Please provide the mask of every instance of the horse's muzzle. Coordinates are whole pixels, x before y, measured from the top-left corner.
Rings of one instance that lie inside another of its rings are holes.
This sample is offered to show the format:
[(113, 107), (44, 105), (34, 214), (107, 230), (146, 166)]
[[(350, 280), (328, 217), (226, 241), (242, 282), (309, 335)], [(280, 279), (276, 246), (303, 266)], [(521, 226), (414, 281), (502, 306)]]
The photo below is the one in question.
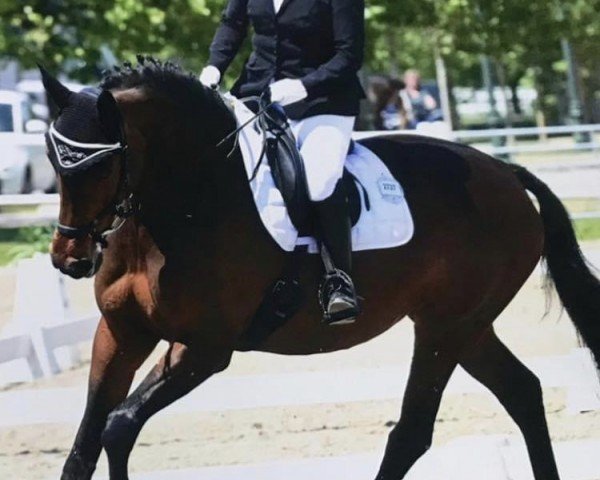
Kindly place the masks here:
[(63, 261), (59, 261), (59, 259), (54, 256), (52, 256), (53, 265), (63, 273), (75, 279), (78, 279), (86, 277), (92, 277), (100, 268), (102, 261), (102, 254), (98, 253), (94, 259), (83, 258), (83, 259), (68, 258)]
[(50, 248), (50, 252), (53, 266), (65, 274), (75, 279), (87, 277), (92, 277), (100, 268), (102, 261), (102, 254), (101, 250), (95, 242), (88, 236), (74, 239), (66, 237), (57, 231), (54, 235)]

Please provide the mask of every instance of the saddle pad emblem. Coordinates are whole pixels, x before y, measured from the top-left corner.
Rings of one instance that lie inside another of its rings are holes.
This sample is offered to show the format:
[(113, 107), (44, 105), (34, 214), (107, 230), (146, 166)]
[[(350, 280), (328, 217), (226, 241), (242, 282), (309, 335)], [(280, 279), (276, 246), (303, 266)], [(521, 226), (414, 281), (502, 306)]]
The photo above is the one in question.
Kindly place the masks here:
[(404, 193), (401, 186), (395, 179), (388, 177), (383, 176), (377, 181), (380, 193), (383, 199), (391, 203), (398, 204), (402, 203), (404, 200)]

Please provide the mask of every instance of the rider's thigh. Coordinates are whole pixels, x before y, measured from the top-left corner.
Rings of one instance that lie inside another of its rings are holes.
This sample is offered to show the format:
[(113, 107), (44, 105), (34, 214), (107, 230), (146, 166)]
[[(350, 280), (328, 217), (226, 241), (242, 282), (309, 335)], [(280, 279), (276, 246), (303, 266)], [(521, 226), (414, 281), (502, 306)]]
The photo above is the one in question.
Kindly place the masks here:
[(329, 197), (333, 192), (338, 181), (342, 177), (344, 164), (351, 139), (355, 118), (348, 116), (326, 115), (319, 115), (295, 122), (291, 122), (292, 129), (297, 139), (305, 166), (310, 197), (314, 201), (321, 201)]

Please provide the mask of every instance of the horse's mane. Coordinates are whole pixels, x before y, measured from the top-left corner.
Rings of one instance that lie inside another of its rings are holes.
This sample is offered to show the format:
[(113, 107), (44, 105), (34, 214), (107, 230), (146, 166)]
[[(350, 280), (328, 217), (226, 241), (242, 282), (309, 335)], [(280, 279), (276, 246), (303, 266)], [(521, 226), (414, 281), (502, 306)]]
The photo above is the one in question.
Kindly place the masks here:
[(161, 127), (152, 132), (152, 146), (148, 151), (149, 157), (153, 158), (155, 167), (152, 177), (152, 194), (145, 202), (160, 202), (160, 208), (156, 209), (166, 222), (179, 221), (182, 215), (186, 215), (185, 225), (208, 218), (207, 212), (216, 197), (212, 186), (213, 178), (208, 172), (218, 166), (225, 166), (231, 163), (211, 160), (224, 158), (231, 146), (217, 147), (218, 142), (236, 127), (236, 120), (232, 111), (218, 92), (202, 85), (193, 74), (187, 73), (178, 65), (172, 62), (162, 62), (150, 57), (137, 56), (139, 62), (135, 66), (127, 62), (104, 73), (100, 86), (104, 90), (125, 90), (138, 88), (144, 91), (147, 97), (159, 97), (172, 104), (172, 112), (154, 112)]
[[(125, 89), (143, 87), (157, 93), (168, 99), (188, 118), (199, 119), (202, 124), (211, 124), (218, 127), (218, 119), (222, 119), (230, 127), (231, 114), (221, 96), (215, 91), (202, 85), (194, 74), (185, 71), (176, 63), (169, 61), (163, 62), (150, 56), (137, 55), (137, 65), (127, 62), (103, 72), (103, 77), (100, 83), (100, 88), (108, 90), (119, 89)], [(207, 123), (207, 110), (209, 110), (211, 120)], [(217, 119), (217, 126), (213, 123)]]

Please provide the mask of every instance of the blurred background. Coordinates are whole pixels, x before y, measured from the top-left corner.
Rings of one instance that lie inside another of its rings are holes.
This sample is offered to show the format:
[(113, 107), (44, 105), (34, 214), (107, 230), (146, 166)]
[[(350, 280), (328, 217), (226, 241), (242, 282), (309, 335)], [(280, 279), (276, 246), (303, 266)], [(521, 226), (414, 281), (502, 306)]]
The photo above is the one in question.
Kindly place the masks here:
[[(46, 255), (58, 209), (55, 176), (45, 154), (43, 134), (52, 118), (35, 64), (40, 62), (74, 90), (99, 83), (103, 71), (142, 53), (176, 61), (197, 74), (206, 63), (209, 45), (227, 0), (0, 0), (0, 478), (44, 479), (57, 478), (83, 409), (91, 340), (97, 320), (91, 281), (67, 280), (52, 269)], [(508, 162), (522, 163), (548, 183), (568, 207), (584, 250), (591, 262), (600, 267), (600, 0), (366, 0), (367, 52), (361, 79), (368, 93), (358, 124), (359, 136), (383, 130), (430, 135), (472, 145)], [(378, 340), (349, 352), (305, 359), (285, 358), (256, 353), (238, 354), (222, 379), (193, 394), (183, 405), (158, 416), (143, 432), (130, 464), (140, 478), (218, 478), (222, 479), (319, 478), (352, 480), (372, 477), (388, 431), (398, 417), (400, 398), (412, 350), (412, 328), (406, 321)], [(542, 378), (550, 426), (563, 479), (600, 480), (600, 464), (593, 465), (600, 447), (600, 389), (592, 364), (556, 300), (547, 305), (539, 268), (497, 323), (501, 338)], [(531, 479), (524, 448), (513, 424), (492, 397), (459, 372), (452, 381), (437, 423), (434, 452), (426, 457), (410, 478), (457, 478), (516, 479)], [(249, 52), (248, 44), (228, 72), (224, 87), (231, 85)], [(481, 451), (478, 462), (473, 462), (473, 450)], [(107, 474), (102, 461), (99, 475)]]

